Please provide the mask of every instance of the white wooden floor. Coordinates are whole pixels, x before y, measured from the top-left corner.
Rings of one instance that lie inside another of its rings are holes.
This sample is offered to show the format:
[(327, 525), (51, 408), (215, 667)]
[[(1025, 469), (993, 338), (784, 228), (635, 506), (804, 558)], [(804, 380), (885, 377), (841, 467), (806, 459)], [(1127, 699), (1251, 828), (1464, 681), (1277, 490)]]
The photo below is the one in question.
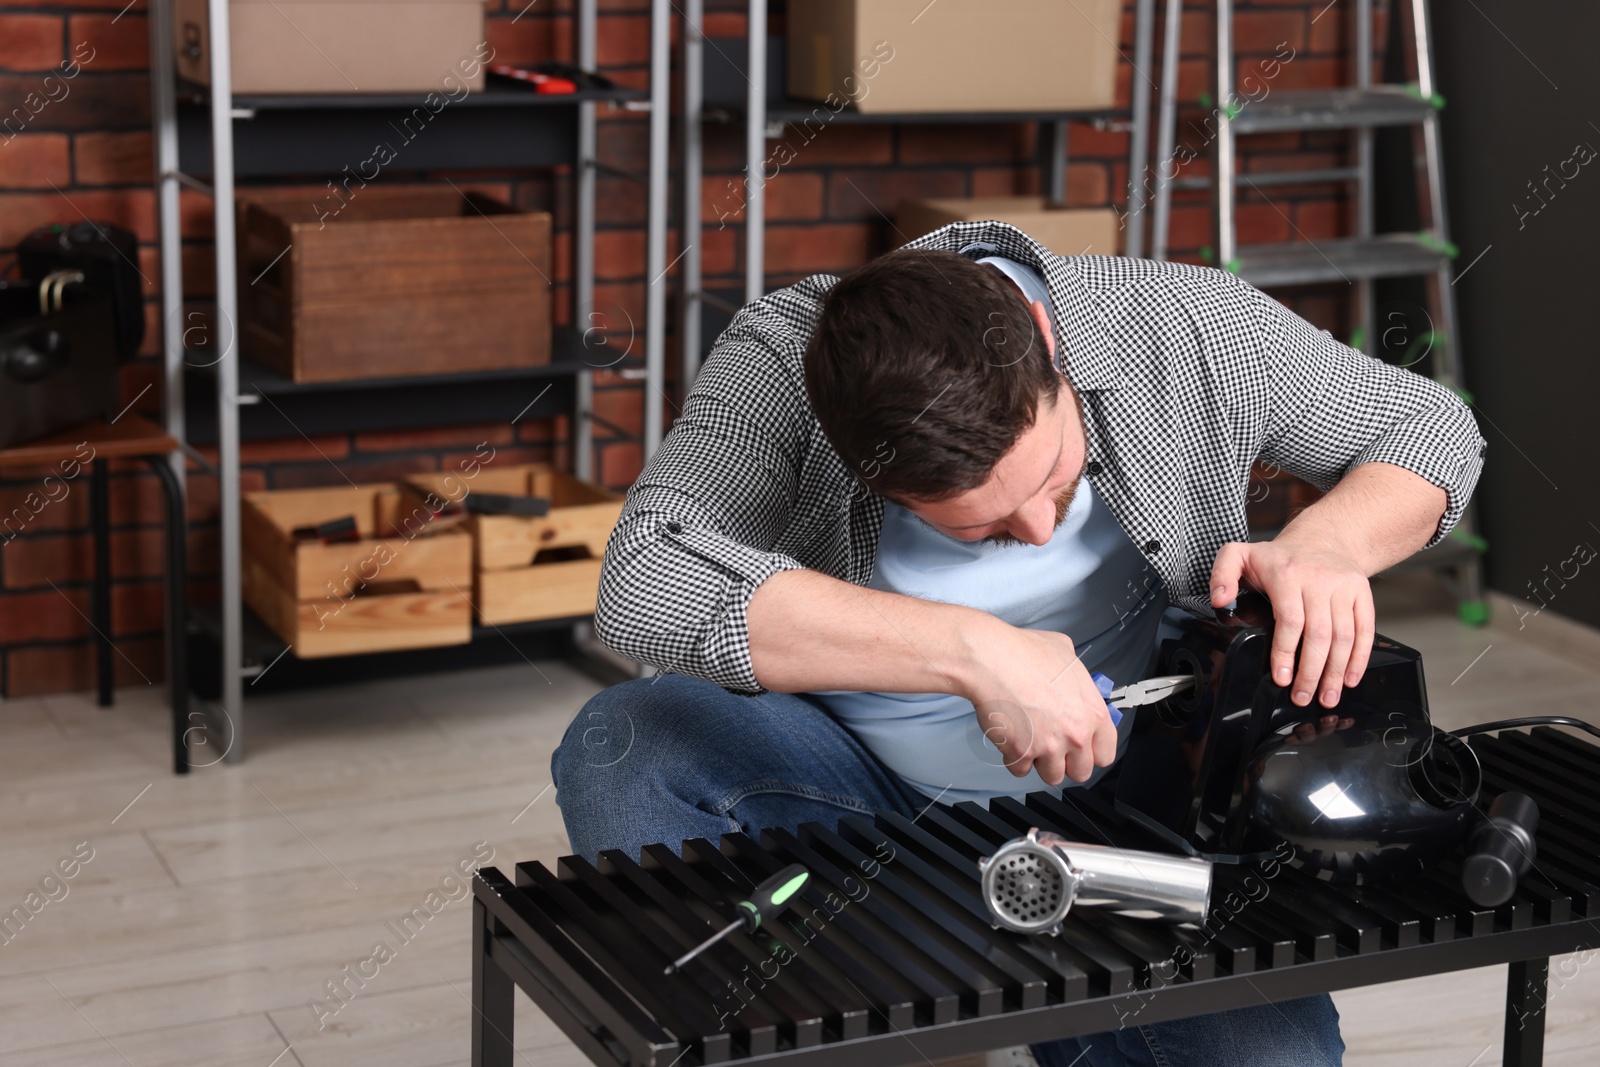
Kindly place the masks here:
[[(468, 1063), (470, 908), (449, 873), (491, 847), (496, 865), (537, 858), (550, 866), (567, 848), (549, 777), (549, 754), (594, 684), (560, 663), (542, 663), (251, 700), (248, 760), (200, 768), (184, 780), (171, 776), (162, 696), (152, 689), (124, 689), (109, 713), (79, 694), (0, 704), (0, 914), (37, 892), (47, 903), (0, 948), (0, 1067), (442, 1067)], [(1537, 618), (1481, 631), (1461, 627), (1443, 610), (1385, 588), (1380, 629), (1423, 650), (1437, 717), (1446, 727), (1515, 714), (1562, 711), (1600, 720), (1600, 665), (1556, 652)], [(1351, 1065), (1479, 1067), (1499, 1062), (1503, 972), (1487, 970), (1339, 994)], [(1551, 989), (1550, 1064), (1593, 1064), (1600, 1044), (1600, 967), (1590, 965)], [(553, 1067), (586, 1063), (576, 1050), (519, 994), (516, 1041), (524, 1064)], [(368, 977), (336, 1015), (307, 1005), (359, 966)], [(391, 925), (429, 901), (439, 912), (402, 940)], [(93, 857), (69, 879), (41, 882), (76, 849)], [(364, 965), (382, 943), (390, 959)]]

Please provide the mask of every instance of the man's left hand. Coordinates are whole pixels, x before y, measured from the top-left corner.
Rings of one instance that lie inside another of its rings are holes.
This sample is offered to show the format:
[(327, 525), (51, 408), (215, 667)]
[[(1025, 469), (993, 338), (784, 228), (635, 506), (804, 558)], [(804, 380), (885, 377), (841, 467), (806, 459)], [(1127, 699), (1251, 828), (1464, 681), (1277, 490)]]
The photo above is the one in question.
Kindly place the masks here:
[[(1281, 540), (1265, 542), (1234, 542), (1224, 545), (1216, 557), (1211, 578), (1211, 604), (1220, 609), (1238, 596), (1241, 580), (1270, 597), (1275, 623), (1270, 662), (1274, 683), (1287, 686), (1293, 676), (1291, 698), (1294, 704), (1306, 707), (1317, 694), (1323, 707), (1335, 707), (1343, 687), (1357, 684), (1366, 670), (1375, 631), (1375, 616), (1370, 584), (1357, 562), (1334, 550), (1305, 544), (1285, 543)], [(1303, 640), (1297, 672), (1294, 661), (1295, 648)]]

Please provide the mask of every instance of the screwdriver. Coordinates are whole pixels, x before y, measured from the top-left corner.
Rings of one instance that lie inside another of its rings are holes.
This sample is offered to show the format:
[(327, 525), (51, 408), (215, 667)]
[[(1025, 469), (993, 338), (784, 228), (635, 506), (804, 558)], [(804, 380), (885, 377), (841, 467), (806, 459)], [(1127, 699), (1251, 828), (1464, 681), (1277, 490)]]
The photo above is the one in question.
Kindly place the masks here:
[(740, 901), (737, 906), (738, 917), (726, 927), (665, 968), (664, 974), (670, 975), (711, 946), (738, 930), (753, 934), (763, 922), (775, 918), (798, 893), (809, 878), (809, 872), (800, 864), (790, 864), (758, 885), (748, 900)]

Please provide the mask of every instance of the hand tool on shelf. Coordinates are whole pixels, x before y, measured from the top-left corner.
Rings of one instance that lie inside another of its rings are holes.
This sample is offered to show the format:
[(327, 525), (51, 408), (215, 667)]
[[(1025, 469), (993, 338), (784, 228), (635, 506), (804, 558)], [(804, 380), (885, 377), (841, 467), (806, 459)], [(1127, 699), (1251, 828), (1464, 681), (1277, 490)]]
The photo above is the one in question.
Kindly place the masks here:
[(739, 902), (736, 908), (738, 916), (734, 921), (665, 968), (664, 973), (670, 975), (711, 946), (738, 930), (753, 934), (764, 922), (775, 918), (794, 899), (809, 878), (809, 873), (801, 864), (790, 864), (759, 884), (749, 898)]
[(359, 541), (361, 537), (356, 518), (352, 516), (343, 516), (326, 522), (295, 527), (291, 530), (291, 536), (297, 541), (318, 541), (323, 544), (328, 544)]

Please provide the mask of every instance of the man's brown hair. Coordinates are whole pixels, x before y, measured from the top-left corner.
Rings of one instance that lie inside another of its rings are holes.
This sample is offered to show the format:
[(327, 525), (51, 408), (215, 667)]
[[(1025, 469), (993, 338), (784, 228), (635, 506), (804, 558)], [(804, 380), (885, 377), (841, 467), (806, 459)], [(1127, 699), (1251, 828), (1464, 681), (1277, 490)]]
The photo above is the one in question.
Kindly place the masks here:
[(996, 269), (951, 251), (902, 249), (881, 256), (841, 279), (829, 290), (805, 351), (805, 380), (810, 402), (828, 439), (849, 468), (874, 491), (896, 501), (939, 501), (982, 484), (1002, 457), (1034, 422), (1041, 396), (1054, 400), (1062, 383), (1030, 311), (1016, 286)]

